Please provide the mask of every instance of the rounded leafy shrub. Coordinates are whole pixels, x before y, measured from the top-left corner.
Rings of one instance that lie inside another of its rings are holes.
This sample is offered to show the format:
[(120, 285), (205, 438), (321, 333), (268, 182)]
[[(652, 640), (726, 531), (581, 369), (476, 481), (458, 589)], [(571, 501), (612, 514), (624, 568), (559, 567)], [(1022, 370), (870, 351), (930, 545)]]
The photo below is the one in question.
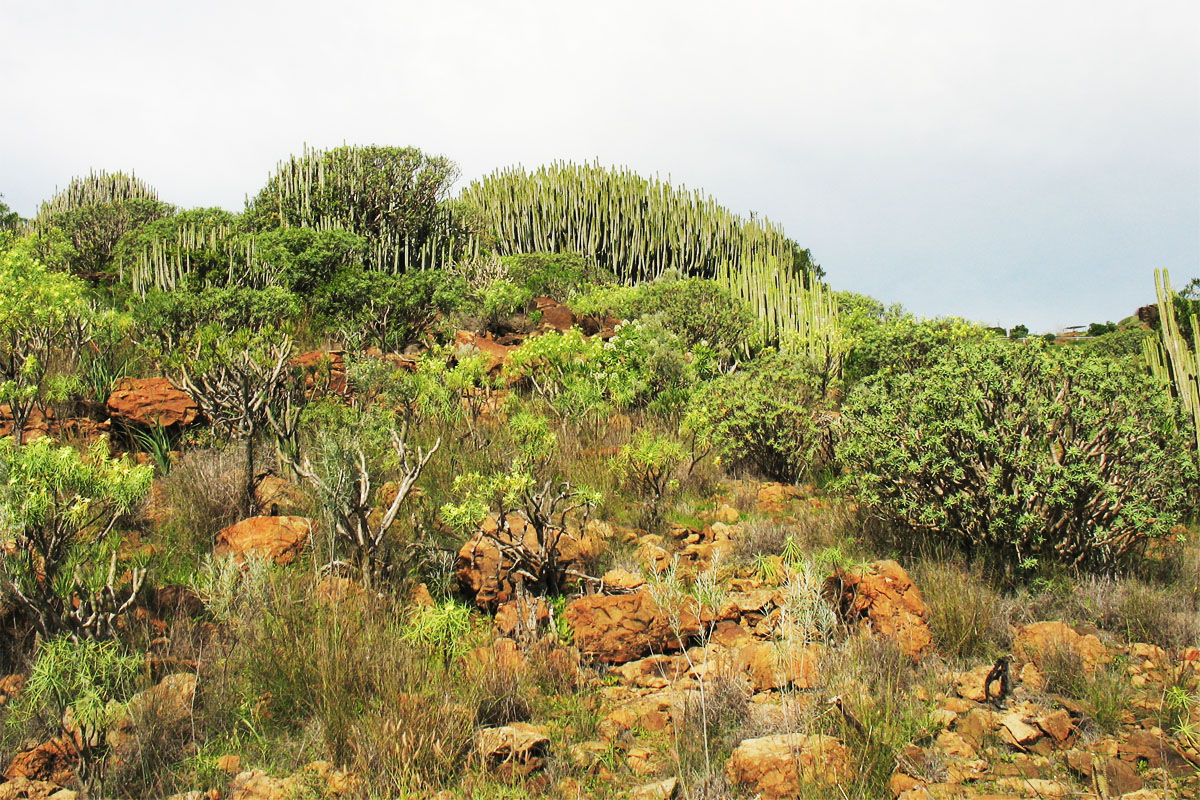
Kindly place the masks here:
[(689, 349), (699, 345), (706, 345), (723, 361), (730, 361), (756, 328), (754, 316), (748, 304), (733, 296), (714, 281), (703, 279), (673, 279), (666, 277), (657, 281), (639, 287), (629, 304), (628, 312), (631, 319), (658, 314), (668, 329), (678, 334)]
[(846, 471), (846, 483), (881, 517), (1006, 568), (1052, 562), (1094, 570), (1118, 565), (1151, 538), (1167, 535), (1194, 498), (1196, 472), (1178, 409), (1162, 385), (1127, 364), (1033, 341), (1025, 344), (976, 339), (938, 348), (914, 371), (885, 370), (862, 382), (847, 399), (839, 455)]
[(525, 288), (534, 296), (548, 296), (557, 300), (565, 300), (570, 293), (581, 286), (612, 281), (612, 274), (600, 268), (593, 259), (574, 252), (556, 253), (526, 253), (504, 257), (502, 263), (511, 281)]
[(821, 379), (803, 360), (771, 353), (759, 358), (738, 371), (714, 379), (697, 390), (689, 403), (684, 423), (685, 431), (695, 436), (701, 445), (713, 448), (722, 460), (736, 467), (748, 468), (768, 478), (790, 482), (810, 474), (824, 462), (828, 441), (827, 428), (833, 417), (831, 400), (826, 398)]

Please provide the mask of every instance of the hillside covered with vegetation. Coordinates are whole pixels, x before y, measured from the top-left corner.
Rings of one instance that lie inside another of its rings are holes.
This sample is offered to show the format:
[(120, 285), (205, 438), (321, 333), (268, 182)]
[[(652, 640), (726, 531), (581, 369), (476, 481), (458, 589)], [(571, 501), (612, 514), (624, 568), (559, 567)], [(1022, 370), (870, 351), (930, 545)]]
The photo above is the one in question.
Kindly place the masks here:
[(1086, 336), (1032, 336), (952, 318), (922, 320), (866, 296), (834, 290), (810, 252), (765, 218), (737, 216), (707, 195), (619, 169), (569, 164), (501, 170), (452, 194), (456, 164), (411, 148), (345, 147), (285, 159), (241, 211), (176, 207), (131, 173), (79, 176), (28, 220), (0, 207), (0, 798), (689, 798), (721, 798), (1198, 797), (1200, 764), (1200, 401), (1195, 284), (1178, 293), (1159, 275), (1156, 301), (1119, 325), (1094, 324)]

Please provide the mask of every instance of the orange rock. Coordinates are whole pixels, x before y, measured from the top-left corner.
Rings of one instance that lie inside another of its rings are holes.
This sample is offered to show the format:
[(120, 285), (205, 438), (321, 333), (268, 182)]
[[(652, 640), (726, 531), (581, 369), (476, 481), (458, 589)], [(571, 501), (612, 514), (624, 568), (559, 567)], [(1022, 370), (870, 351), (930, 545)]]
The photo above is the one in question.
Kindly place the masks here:
[(825, 649), (819, 645), (809, 645), (802, 647), (780, 647), (765, 643), (756, 643), (743, 647), (739, 652), (740, 663), (750, 678), (753, 688), (757, 691), (771, 690), (789, 687), (805, 690), (815, 688), (819, 682), (819, 665)]
[(313, 522), (305, 517), (289, 516), (260, 516), (247, 519), (219, 531), (213, 553), (220, 555), (232, 555), (237, 561), (243, 561), (247, 555), (254, 554), (269, 558), (279, 565), (291, 563), (307, 543), (313, 528)]
[(1055, 621), (1046, 621), (1026, 625), (1017, 631), (1014, 641), (1014, 654), (1018, 660), (1032, 662), (1043, 671), (1047, 658), (1056, 652), (1067, 651), (1078, 657), (1083, 669), (1089, 672), (1094, 671), (1098, 666), (1111, 660), (1111, 656), (1098, 637), (1092, 634), (1081, 635), (1066, 623)]
[(726, 775), (732, 783), (748, 786), (750, 791), (759, 793), (764, 800), (782, 800), (800, 797), (803, 783), (834, 785), (851, 780), (854, 774), (852, 753), (836, 738), (823, 735), (785, 734), (744, 740), (733, 752), (726, 766)]
[(842, 618), (851, 621), (856, 620), (873, 633), (890, 638), (906, 653), (915, 659), (921, 657), (932, 645), (932, 633), (928, 623), (929, 612), (919, 590), (901, 566), (894, 560), (875, 562), (867, 566), (838, 572), (826, 581), (826, 594), (837, 603)]
[(297, 355), (289, 362), (289, 366), (302, 370), (305, 374), (305, 388), (310, 392), (335, 394), (343, 396), (349, 393), (343, 352), (337, 351), (311, 351)]
[(46, 781), (63, 786), (72, 785), (75, 781), (74, 764), (78, 759), (78, 750), (74, 741), (66, 735), (54, 738), (35, 747), (17, 754), (3, 774), (4, 779), (10, 781), (20, 777), (31, 781)]
[(109, 397), (106, 404), (110, 419), (114, 422), (152, 427), (186, 426), (194, 422), (199, 414), (199, 406), (188, 393), (178, 388), (167, 378), (126, 378), (121, 380)]
[(549, 739), (541, 729), (521, 722), (506, 726), (479, 730), (477, 744), (479, 753), (489, 768), (506, 777), (524, 777), (544, 767), (549, 748)]
[[(598, 595), (576, 599), (567, 606), (564, 616), (573, 629), (575, 644), (583, 654), (610, 663), (622, 664), (642, 657), (656, 651), (661, 652), (680, 649), (680, 643), (669, 619), (660, 609), (647, 589), (630, 594), (607, 596)], [(679, 634), (685, 636), (698, 632), (698, 625), (693, 616), (690, 620), (681, 620)]]
[(501, 344), (484, 334), (476, 334), (461, 330), (456, 333), (454, 342), (455, 352), (460, 358), (482, 353), (488, 357), (488, 371), (493, 374), (499, 374), (507, 360), (509, 355), (516, 347)]
[[(522, 546), (529, 553), (542, 555), (542, 547), (532, 526), (519, 514), (509, 514), (502, 527), (492, 516), (485, 520), (480, 531), (461, 547), (455, 565), (456, 580), (461, 590), (474, 596), (479, 608), (492, 609), (514, 598), (516, 586), (510, 572), (513, 565), (511, 558), (503, 555), (498, 544)], [(585, 572), (587, 567), (603, 550), (603, 542), (586, 532), (568, 530), (557, 539), (557, 561), (566, 569), (579, 573)]]

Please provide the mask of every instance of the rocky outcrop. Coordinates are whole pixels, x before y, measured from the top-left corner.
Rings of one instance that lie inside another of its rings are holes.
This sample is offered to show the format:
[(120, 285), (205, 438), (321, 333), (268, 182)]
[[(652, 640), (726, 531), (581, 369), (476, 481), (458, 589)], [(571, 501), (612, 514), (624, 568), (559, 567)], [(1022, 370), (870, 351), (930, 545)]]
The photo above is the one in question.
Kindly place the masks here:
[(190, 394), (176, 387), (168, 378), (126, 378), (121, 380), (109, 397), (106, 404), (110, 420), (119, 425), (137, 425), (143, 427), (184, 427), (195, 422), (199, 414), (199, 407)]
[(135, 764), (141, 759), (143, 743), (158, 741), (169, 741), (180, 736), (191, 719), (197, 681), (196, 675), (188, 673), (177, 673), (166, 677), (156, 685), (135, 695), (128, 704), (125, 713), (107, 732), (110, 762), (113, 766)]
[(288, 365), (301, 371), (305, 378), (305, 389), (312, 394), (331, 394), (343, 396), (349, 392), (344, 357), (340, 351), (311, 351), (296, 355)]
[(454, 341), (454, 353), (459, 359), (483, 353), (488, 359), (488, 372), (494, 375), (498, 375), (506, 362), (509, 355), (517, 347), (501, 344), (485, 334), (476, 334), (461, 330), (456, 333)]
[(918, 589), (903, 568), (895, 561), (887, 560), (848, 570), (840, 570), (825, 582), (826, 594), (836, 606), (842, 619), (851, 623), (857, 623), (874, 634), (890, 638), (906, 653), (915, 659), (925, 654), (932, 646), (932, 632), (928, 623), (929, 611)]
[(268, 558), (280, 565), (291, 563), (307, 543), (313, 528), (312, 521), (304, 517), (292, 516), (261, 516), (246, 519), (218, 532), (214, 553), (218, 555), (229, 555), (242, 562), (250, 554)]
[(849, 780), (853, 775), (853, 760), (850, 750), (834, 737), (823, 735), (785, 734), (744, 740), (733, 752), (726, 767), (726, 775), (732, 783), (745, 786), (752, 792), (756, 792), (765, 800), (789, 800), (800, 797), (805, 784), (835, 785)]
[(0, 800), (75, 800), (78, 796), (77, 792), (64, 788), (53, 782), (29, 779), (24, 777), (17, 777), (0, 784)]
[(1077, 659), (1084, 670), (1090, 672), (1095, 670), (1098, 666), (1111, 660), (1111, 655), (1095, 634), (1081, 634), (1065, 623), (1054, 621), (1044, 621), (1024, 626), (1017, 631), (1014, 640), (1014, 655), (1018, 660), (1031, 662), (1043, 671), (1048, 660), (1064, 654)]
[(644, 589), (633, 593), (608, 596), (598, 595), (576, 599), (567, 606), (564, 616), (573, 629), (575, 644), (584, 655), (606, 663), (621, 664), (641, 658), (651, 653), (679, 649), (681, 645), (677, 634), (686, 637), (699, 631), (695, 615), (683, 614), (674, 628), (670, 616), (662, 612), (649, 591)]
[(506, 726), (479, 730), (477, 742), (478, 753), (488, 768), (506, 778), (525, 777), (545, 767), (549, 746), (549, 739), (541, 729), (524, 723), (516, 723)]
[[(473, 597), (480, 608), (493, 609), (514, 599), (516, 591), (516, 581), (511, 573), (514, 563), (512, 556), (502, 552), (500, 545), (525, 548), (526, 553), (536, 558), (543, 558), (545, 554), (534, 529), (520, 514), (509, 514), (501, 526), (493, 516), (483, 522), (478, 533), (462, 546), (455, 564), (456, 580), (461, 591)], [(583, 573), (602, 551), (604, 543), (589, 532), (569, 529), (557, 539), (557, 562), (566, 570), (576, 573)], [(567, 585), (574, 585), (575, 581), (570, 579)]]
[(37, 782), (47, 782), (61, 786), (73, 785), (75, 781), (74, 767), (79, 757), (78, 749), (75, 741), (69, 736), (63, 734), (17, 754), (3, 774), (5, 781), (20, 779)]

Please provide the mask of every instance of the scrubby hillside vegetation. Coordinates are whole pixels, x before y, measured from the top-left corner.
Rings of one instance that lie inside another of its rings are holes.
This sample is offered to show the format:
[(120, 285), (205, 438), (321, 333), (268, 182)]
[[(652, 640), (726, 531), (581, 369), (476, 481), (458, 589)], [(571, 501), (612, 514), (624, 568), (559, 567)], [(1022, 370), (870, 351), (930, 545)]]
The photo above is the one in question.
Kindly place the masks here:
[(451, 195), (456, 165), (411, 148), (345, 147), (288, 158), (241, 211), (175, 208), (133, 175), (96, 173), (75, 179), (27, 221), (0, 205), (0, 798), (721, 798), (1196, 797), (1200, 786), (1200, 550), (1196, 532), (1199, 401), (1194, 293), (1159, 282), (1157, 302), (1132, 319), (1075, 337), (1032, 337), (953, 319), (922, 320), (863, 296), (831, 290), (810, 253), (770, 221), (738, 217), (707, 196), (619, 170), (568, 164), (500, 171)]

